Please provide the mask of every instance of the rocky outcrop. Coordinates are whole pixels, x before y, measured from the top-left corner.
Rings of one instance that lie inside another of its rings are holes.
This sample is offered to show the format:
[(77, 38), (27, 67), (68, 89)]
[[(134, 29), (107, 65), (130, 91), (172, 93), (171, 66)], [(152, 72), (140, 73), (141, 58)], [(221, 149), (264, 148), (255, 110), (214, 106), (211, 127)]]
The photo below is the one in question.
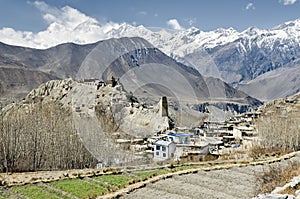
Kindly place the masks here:
[(63, 80), (53, 80), (49, 81), (44, 84), (41, 85), (37, 88), (31, 91), (27, 96), (25, 100), (29, 101), (39, 102), (37, 101), (42, 101), (46, 102), (51, 101), (61, 103), (60, 100), (65, 101), (66, 96), (69, 94), (73, 87), (77, 84), (74, 80), (70, 79), (67, 79)]
[(110, 85), (102, 86), (97, 90), (95, 85), (90, 86), (83, 83), (79, 83), (71, 79), (67, 79), (63, 80), (52, 80), (31, 91), (27, 96), (23, 102), (25, 104), (31, 103), (36, 104), (41, 102), (44, 103), (53, 102), (65, 107), (72, 109), (74, 113), (78, 112), (82, 115), (85, 114), (89, 114), (94, 111), (98, 119), (99, 124), (105, 132), (125, 132), (137, 136), (144, 134), (151, 134), (155, 131), (162, 131), (168, 128), (168, 117), (162, 117), (159, 113), (159, 107), (158, 105), (153, 108), (148, 108), (137, 100), (132, 94), (126, 92), (121, 85), (114, 86)]
[(118, 84), (115, 88), (109, 85), (108, 86), (102, 87), (96, 92), (96, 105), (95, 110), (99, 120), (101, 124), (105, 124), (109, 126), (109, 132), (123, 132), (135, 136), (142, 137), (146, 135), (152, 135), (156, 131), (163, 131), (170, 127), (168, 127), (169, 120), (167, 116), (163, 116), (159, 113), (160, 109), (159, 105), (157, 105), (153, 108), (148, 108), (137, 100), (133, 95), (124, 91), (122, 86)]

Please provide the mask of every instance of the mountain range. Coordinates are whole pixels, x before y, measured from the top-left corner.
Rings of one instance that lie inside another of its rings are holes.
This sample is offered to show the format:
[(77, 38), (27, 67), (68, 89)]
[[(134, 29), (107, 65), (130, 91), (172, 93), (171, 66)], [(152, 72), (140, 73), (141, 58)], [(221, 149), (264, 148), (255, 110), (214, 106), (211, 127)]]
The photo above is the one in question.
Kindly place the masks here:
[[(114, 77), (119, 79), (126, 91), (131, 92), (138, 97), (151, 98), (150, 103), (154, 104), (160, 97), (165, 95), (170, 98), (170, 102), (177, 104), (176, 109), (180, 108), (193, 109), (198, 111), (207, 113), (214, 112), (215, 109), (231, 113), (243, 112), (254, 109), (262, 103), (217, 78), (211, 77), (205, 77), (195, 68), (178, 62), (174, 59), (168, 56), (143, 38), (136, 37), (104, 40), (92, 44), (80, 45), (69, 43), (63, 44), (44, 50), (0, 44), (1, 61), (2, 69), (7, 68), (11, 70), (11, 77), (14, 77), (17, 71), (32, 71), (38, 78), (32, 80), (27, 86), (37, 86), (43, 81), (47, 81), (50, 79), (64, 79), (70, 77), (82, 81), (89, 79), (94, 78), (106, 81)], [(8, 88), (9, 92), (15, 91), (19, 86), (12, 87), (9, 91), (9, 86), (12, 82), (6, 81), (2, 81), (8, 76), (4, 73), (0, 73), (0, 81), (4, 88)], [(22, 83), (26, 86), (24, 79), (30, 78), (30, 74), (19, 77), (19, 82), (15, 79), (13, 81), (17, 86)], [(49, 75), (44, 78), (43, 74)]]
[[(111, 39), (90, 44), (84, 44), (65, 43), (44, 50), (14, 46), (0, 43), (0, 69), (3, 75), (7, 68), (16, 68), (24, 74), (19, 82), (26, 82), (28, 71), (34, 73), (36, 78), (39, 77), (37, 83), (31, 82), (31, 86), (28, 90), (50, 79), (61, 79), (70, 77), (77, 78), (100, 77), (103, 71), (107, 77), (120, 69), (117, 65), (123, 64), (124, 69), (121, 73), (128, 75), (133, 67), (125, 63), (131, 61), (135, 64), (158, 64), (163, 60), (162, 64), (170, 69), (169, 63), (176, 63), (167, 58), (162, 58), (161, 53), (177, 60), (176, 65), (193, 73), (198, 73), (205, 78), (211, 77), (220, 79), (226, 83), (225, 85), (237, 88), (261, 100), (266, 101), (281, 97), (285, 97), (299, 92), (300, 79), (298, 77), (300, 61), (299, 62), (300, 19), (296, 20), (287, 22), (268, 30), (263, 30), (253, 27), (239, 32), (231, 28), (226, 29), (222, 28), (216, 30), (205, 32), (193, 27), (186, 30), (176, 31), (148, 29), (142, 26), (134, 26), (124, 23), (103, 31), (108, 38), (119, 38), (120, 40)], [(86, 21), (73, 31), (95, 30), (102, 29), (101, 25)], [(0, 93), (19, 83), (13, 81), (9, 83), (1, 76)], [(150, 53), (158, 52), (158, 58), (153, 58), (144, 62), (139, 56), (149, 52), (144, 49), (151, 49)], [(133, 37), (141, 42), (138, 46), (133, 42), (122, 38), (124, 37)], [(214, 89), (210, 89), (209, 95), (207, 91), (202, 97), (211, 96)], [(142, 42), (136, 37), (143, 38), (149, 42)], [(170, 74), (165, 73), (167, 78)], [(142, 67), (148, 69), (152, 67)], [(111, 71), (112, 67), (116, 71)], [(139, 71), (135, 69), (135, 73)]]
[[(283, 75), (282, 73), (276, 73), (277, 69), (282, 68), (294, 68), (285, 71), (284, 75), (289, 76), (294, 74), (293, 72), (299, 68), (300, 60), (300, 19), (287, 22), (268, 30), (262, 30), (255, 27), (251, 27), (241, 32), (239, 32), (232, 28), (224, 29), (221, 28), (213, 31), (205, 32), (193, 27), (189, 29), (175, 32), (163, 30), (153, 31), (142, 26), (135, 27), (124, 23), (119, 27), (111, 30), (107, 33), (109, 37), (140, 36), (144, 38), (168, 55), (185, 64), (193, 67), (200, 71), (204, 76), (211, 76), (220, 78), (226, 82), (241, 89), (262, 100), (268, 100), (291, 95), (299, 91), (300, 80), (290, 81), (287, 79), (286, 89), (274, 92), (260, 92), (256, 86), (258, 81), (264, 78), (263, 74), (273, 71), (279, 76)], [(267, 83), (258, 85), (265, 90), (271, 90), (280, 86), (281, 81), (273, 81), (271, 86)], [(284, 80), (284, 77), (279, 78)]]

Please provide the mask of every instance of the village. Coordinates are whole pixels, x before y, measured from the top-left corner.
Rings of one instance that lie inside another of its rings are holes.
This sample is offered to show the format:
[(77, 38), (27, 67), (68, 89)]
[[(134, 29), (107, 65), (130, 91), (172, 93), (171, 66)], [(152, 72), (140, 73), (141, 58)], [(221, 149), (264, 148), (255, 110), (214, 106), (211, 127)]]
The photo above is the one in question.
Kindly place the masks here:
[[(126, 140), (120, 139), (115, 141), (118, 143), (130, 142), (131, 144), (130, 149), (135, 152), (141, 152), (150, 154), (154, 161), (164, 161), (168, 160), (175, 161), (181, 161), (196, 162), (205, 160), (208, 155), (215, 156), (216, 159), (229, 149), (236, 150), (250, 148), (257, 139), (257, 135), (253, 121), (260, 116), (260, 112), (252, 112), (243, 114), (226, 121), (213, 121), (215, 122), (206, 121), (200, 126), (191, 128), (185, 127), (175, 127), (174, 129), (170, 129), (163, 132), (157, 132), (152, 137), (145, 139)], [(164, 96), (162, 99), (166, 99)]]
[[(224, 152), (232, 149), (236, 150), (250, 148), (257, 139), (257, 133), (255, 129), (254, 121), (262, 114), (259, 110), (238, 115), (230, 118), (225, 121), (204, 121), (201, 126), (189, 127), (176, 126), (172, 127), (169, 126), (162, 130), (154, 132), (152, 136), (133, 138), (130, 139), (120, 136), (120, 133), (116, 132), (112, 135), (117, 145), (124, 148), (124, 146), (138, 156), (145, 156), (151, 159), (155, 162), (171, 161), (203, 161), (208, 155), (217, 157), (221, 156)], [(116, 78), (112, 77), (112, 79), (107, 81), (101, 81), (94, 79), (82, 80), (81, 83), (91, 86), (97, 87), (97, 91), (106, 86), (116, 87), (118, 91), (123, 90), (122, 86)], [(168, 119), (169, 113), (168, 100), (166, 96), (162, 96), (159, 102), (159, 117)], [(111, 106), (130, 106), (119, 99), (111, 99)], [(76, 112), (81, 112), (80, 107), (76, 107)], [(153, 108), (152, 104), (149, 108)]]

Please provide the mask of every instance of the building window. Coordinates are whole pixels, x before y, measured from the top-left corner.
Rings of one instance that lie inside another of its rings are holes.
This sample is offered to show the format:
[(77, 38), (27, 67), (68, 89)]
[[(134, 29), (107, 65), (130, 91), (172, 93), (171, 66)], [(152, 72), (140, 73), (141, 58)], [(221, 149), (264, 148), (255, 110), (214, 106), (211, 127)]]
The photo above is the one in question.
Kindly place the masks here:
[(156, 150), (160, 150), (160, 146), (156, 146)]
[(163, 153), (163, 157), (166, 157), (166, 153)]
[(162, 146), (162, 151), (166, 152), (166, 146)]
[(159, 152), (157, 150), (156, 155), (157, 156), (159, 156)]

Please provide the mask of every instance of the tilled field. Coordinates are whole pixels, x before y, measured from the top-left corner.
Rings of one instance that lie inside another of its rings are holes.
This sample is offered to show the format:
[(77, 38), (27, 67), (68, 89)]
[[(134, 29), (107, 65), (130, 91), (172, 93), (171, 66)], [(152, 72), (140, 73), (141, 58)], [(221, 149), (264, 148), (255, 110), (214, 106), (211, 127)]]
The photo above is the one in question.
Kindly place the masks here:
[[(256, 175), (263, 172), (268, 167), (268, 163), (264, 165), (238, 167), (234, 167), (229, 169), (225, 169), (209, 171), (200, 171), (194, 174), (191, 174), (179, 176), (177, 175), (171, 178), (165, 179), (152, 184), (149, 184), (145, 187), (123, 196), (122, 198), (131, 199), (144, 198), (142, 199), (165, 198), (176, 198), (180, 199), (185, 198), (210, 199), (234, 199), (249, 198), (253, 197), (255, 186), (256, 185), (255, 178)], [(273, 164), (279, 164), (283, 166), (287, 165), (289, 161), (300, 161), (300, 157), (299, 156)]]
[[(8, 174), (12, 187), (8, 186), (0, 186), (0, 199), (63, 199), (100, 198), (141, 198), (145, 199), (149, 198), (153, 199), (158, 198), (220, 198), (218, 199), (250, 198), (253, 196), (256, 183), (256, 175), (261, 173), (271, 165), (278, 165), (283, 169), (291, 161), (300, 161), (300, 155), (295, 153), (284, 156), (263, 162), (251, 162), (246, 166), (242, 164), (225, 162), (213, 164), (212, 161), (210, 164), (206, 163), (202, 166), (183, 166), (175, 168), (158, 168), (150, 170), (129, 170), (117, 173), (109, 172), (101, 172), (96, 175), (91, 175), (92, 171), (87, 170), (85, 176), (83, 171), (71, 171), (68, 175), (72, 176), (77, 173), (78, 178), (59, 178), (66, 175), (57, 173), (57, 179), (48, 180), (50, 173), (46, 175), (44, 181), (36, 177), (41, 177), (49, 172), (40, 172), (32, 173), (30, 178), (30, 173)], [(36, 179), (38, 180), (28, 184), (29, 181), (24, 181), (25, 185), (15, 183), (11, 183), (15, 180)], [(278, 161), (280, 161), (275, 163), (266, 163)]]

